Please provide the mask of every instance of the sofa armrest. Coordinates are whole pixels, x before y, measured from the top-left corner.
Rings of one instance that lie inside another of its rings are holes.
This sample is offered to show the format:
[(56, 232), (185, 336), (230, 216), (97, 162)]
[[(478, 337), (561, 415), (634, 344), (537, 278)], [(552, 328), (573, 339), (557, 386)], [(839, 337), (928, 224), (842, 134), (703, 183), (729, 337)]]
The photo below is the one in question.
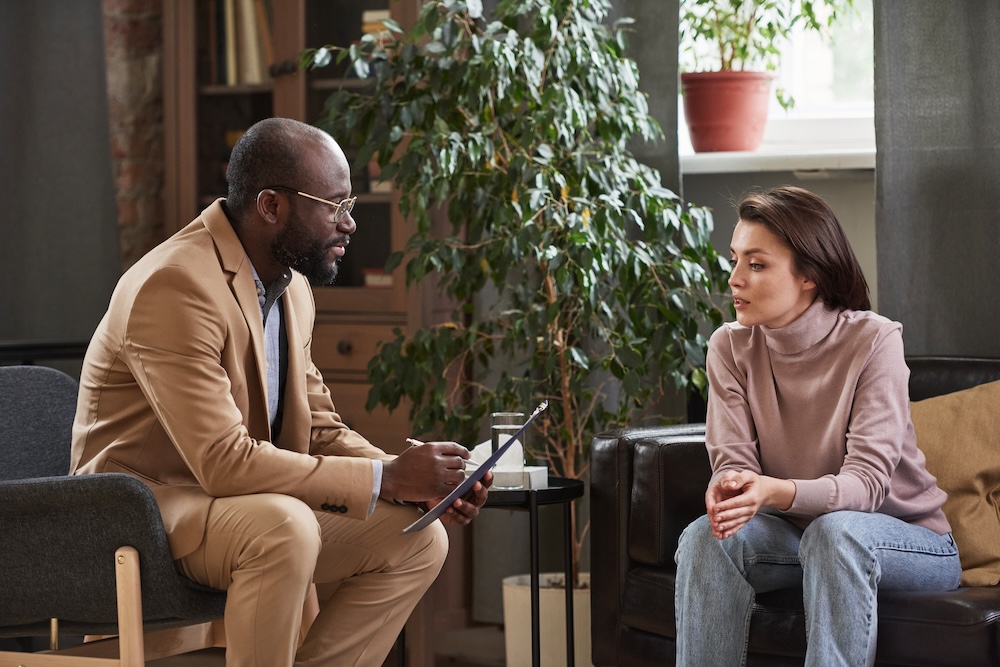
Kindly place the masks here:
[[(593, 440), (591, 448), (591, 477), (590, 500), (591, 516), (592, 658), (595, 665), (616, 664), (617, 637), (621, 629), (621, 604), (625, 574), (630, 564), (629, 543), (630, 516), (633, 493), (633, 471), (637, 442), (667, 442), (703, 439), (704, 424), (686, 424), (673, 426), (629, 428), (598, 434)], [(697, 498), (702, 499), (705, 491), (703, 487)]]
[(705, 513), (704, 499), (711, 472), (703, 433), (697, 434), (676, 435), (640, 440), (634, 444), (633, 479), (631, 494), (628, 539), (628, 551), (630, 559), (642, 563), (674, 569), (674, 555), (681, 532), (693, 521)]

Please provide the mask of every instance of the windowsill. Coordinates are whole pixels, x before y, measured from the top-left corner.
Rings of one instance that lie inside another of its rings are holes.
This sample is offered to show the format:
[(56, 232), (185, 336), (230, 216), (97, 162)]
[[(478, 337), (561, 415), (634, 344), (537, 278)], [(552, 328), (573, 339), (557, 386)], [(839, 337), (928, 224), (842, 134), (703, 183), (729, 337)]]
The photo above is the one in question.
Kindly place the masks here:
[(874, 170), (876, 160), (874, 118), (871, 112), (836, 116), (806, 116), (790, 117), (773, 112), (767, 123), (761, 147), (757, 151), (696, 153), (692, 149), (684, 119), (683, 112), (679, 110), (678, 146), (680, 155), (680, 171), (682, 175), (698, 174), (746, 173), (787, 171), (804, 173), (817, 172), (823, 174), (840, 171)]
[(766, 147), (750, 152), (721, 152), (680, 154), (680, 171), (682, 175), (699, 174), (772, 172), (779, 171), (808, 172), (819, 172), (837, 170), (873, 170), (875, 166), (876, 150), (868, 147), (818, 149)]

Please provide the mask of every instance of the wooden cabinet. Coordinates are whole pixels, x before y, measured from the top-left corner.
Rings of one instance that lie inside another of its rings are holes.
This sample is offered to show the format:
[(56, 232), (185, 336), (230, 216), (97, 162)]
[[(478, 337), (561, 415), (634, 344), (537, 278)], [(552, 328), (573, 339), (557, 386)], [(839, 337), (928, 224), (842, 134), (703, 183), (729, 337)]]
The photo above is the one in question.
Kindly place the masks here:
[[(166, 136), (164, 194), (167, 235), (183, 227), (216, 198), (225, 196), (225, 171), (229, 150), (242, 131), (258, 120), (277, 115), (314, 123), (328, 96), (340, 86), (363, 86), (363, 82), (332, 67), (308, 73), (298, 69), (299, 53), (306, 47), (326, 44), (347, 45), (361, 36), (364, 11), (389, 9), (392, 17), (405, 27), (415, 21), (419, 0), (174, 0), (163, 3), (164, 124)], [(435, 310), (421, 290), (406, 291), (401, 268), (389, 276), (379, 275), (389, 254), (404, 247), (409, 227), (398, 211), (398, 194), (370, 186), (366, 166), (352, 163), (353, 188), (358, 200), (353, 215), (358, 225), (335, 287), (316, 288), (317, 320), (313, 344), (314, 361), (323, 373), (342, 418), (377, 445), (391, 452), (400, 452), (411, 429), (405, 411), (377, 409), (370, 414), (363, 410), (369, 387), (366, 369), (379, 341), (391, 339), (394, 327), (409, 332), (435, 316)], [(454, 627), (456, 620), (468, 617), (465, 591), (468, 554), (465, 531), (451, 530), (452, 552), (441, 576), (407, 626), (409, 665), (433, 665), (434, 628)], [(259, 61), (251, 68), (245, 61), (248, 42), (255, 42)], [(350, 160), (352, 147), (343, 146)]]

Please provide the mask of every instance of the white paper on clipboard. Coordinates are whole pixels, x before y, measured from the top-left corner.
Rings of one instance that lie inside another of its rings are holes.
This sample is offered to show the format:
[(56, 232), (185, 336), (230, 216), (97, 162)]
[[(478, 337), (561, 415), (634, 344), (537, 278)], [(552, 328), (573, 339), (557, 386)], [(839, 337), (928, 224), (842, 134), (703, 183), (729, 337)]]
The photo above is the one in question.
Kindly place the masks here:
[(463, 496), (470, 491), (476, 482), (481, 480), (488, 470), (492, 469), (497, 462), (512, 444), (520, 438), (525, 430), (539, 414), (547, 408), (548, 404), (547, 400), (541, 403), (531, 414), (520, 429), (513, 435), (473, 472), (443, 500), (425, 513), (416, 521), (403, 530), (403, 534), (419, 531), (437, 519), (453, 504), (455, 500)]

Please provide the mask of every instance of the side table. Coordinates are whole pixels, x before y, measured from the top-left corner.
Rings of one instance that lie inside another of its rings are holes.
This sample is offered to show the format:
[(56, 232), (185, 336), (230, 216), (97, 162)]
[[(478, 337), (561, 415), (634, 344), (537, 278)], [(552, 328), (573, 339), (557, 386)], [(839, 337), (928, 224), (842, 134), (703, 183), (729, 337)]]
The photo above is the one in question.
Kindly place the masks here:
[(501, 508), (528, 511), (530, 535), (530, 573), (532, 640), (532, 663), (534, 667), (540, 667), (540, 632), (539, 591), (540, 585), (538, 523), (538, 507), (544, 505), (562, 504), (564, 509), (564, 554), (566, 585), (566, 617), (567, 667), (575, 665), (574, 644), (572, 565), (571, 502), (584, 495), (584, 483), (579, 480), (549, 476), (547, 489), (490, 490), (484, 508)]

